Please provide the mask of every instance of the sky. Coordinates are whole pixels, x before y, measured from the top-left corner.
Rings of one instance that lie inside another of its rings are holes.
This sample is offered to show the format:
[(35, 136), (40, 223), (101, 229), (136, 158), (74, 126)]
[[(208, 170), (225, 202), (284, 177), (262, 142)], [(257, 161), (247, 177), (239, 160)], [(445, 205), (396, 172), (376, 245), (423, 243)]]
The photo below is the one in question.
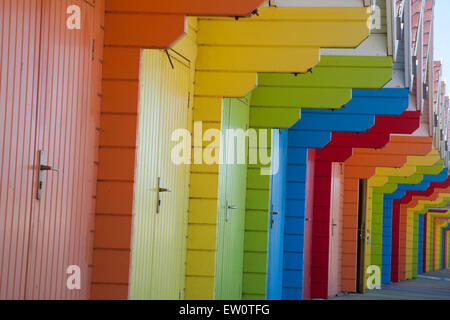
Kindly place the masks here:
[(434, 46), (434, 60), (438, 60), (443, 59), (444, 70), (443, 71), (443, 76), (447, 81), (447, 94), (450, 94), (450, 0), (436, 0), (435, 7), (435, 24), (434, 28), (435, 33)]

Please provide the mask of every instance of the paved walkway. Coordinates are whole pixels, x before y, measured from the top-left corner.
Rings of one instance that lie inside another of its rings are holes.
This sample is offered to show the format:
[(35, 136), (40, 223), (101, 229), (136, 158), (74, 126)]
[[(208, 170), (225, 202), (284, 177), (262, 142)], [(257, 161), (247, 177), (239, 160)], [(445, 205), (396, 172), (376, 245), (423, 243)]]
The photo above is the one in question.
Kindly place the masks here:
[(450, 300), (450, 270), (442, 270), (424, 274), (413, 280), (402, 281), (394, 284), (383, 286), (381, 290), (374, 290), (366, 291), (366, 294), (346, 294), (330, 299), (331, 300)]

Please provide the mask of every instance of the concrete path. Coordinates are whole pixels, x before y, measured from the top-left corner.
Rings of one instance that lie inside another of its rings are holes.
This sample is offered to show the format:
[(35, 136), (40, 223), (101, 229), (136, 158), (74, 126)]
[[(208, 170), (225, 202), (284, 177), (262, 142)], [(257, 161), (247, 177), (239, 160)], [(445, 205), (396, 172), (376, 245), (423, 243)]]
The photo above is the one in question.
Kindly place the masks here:
[(366, 291), (366, 294), (346, 294), (329, 299), (332, 300), (450, 300), (450, 270), (442, 270), (424, 274), (413, 280), (402, 281), (394, 284), (383, 286), (381, 290), (374, 290)]

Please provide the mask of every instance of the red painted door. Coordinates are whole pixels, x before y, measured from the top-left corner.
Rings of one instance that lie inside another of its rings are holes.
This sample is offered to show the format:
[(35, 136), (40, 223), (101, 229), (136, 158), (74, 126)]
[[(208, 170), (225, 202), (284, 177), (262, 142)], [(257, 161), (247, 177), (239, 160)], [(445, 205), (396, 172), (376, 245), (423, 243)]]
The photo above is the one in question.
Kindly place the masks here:
[(340, 265), (339, 260), (340, 252), (339, 252), (340, 228), (341, 195), (341, 190), (342, 186), (341, 181), (341, 175), (342, 165), (339, 163), (333, 163), (332, 170), (331, 200), (330, 214), (329, 253), (329, 265), (328, 288), (328, 296), (332, 297), (337, 295), (339, 290)]
[[(0, 239), (1, 275), (0, 299), (72, 299), (89, 297), (89, 267), (91, 254), (96, 175), (95, 165), (97, 150), (96, 128), (98, 124), (99, 99), (96, 92), (100, 78), (94, 67), (94, 19), (95, 7), (90, 3), (80, 0), (1, 0), (3, 20), (1, 44), (2, 54), (2, 87), (6, 83), (9, 88), (0, 92), (0, 99), (7, 102), (1, 118), (4, 124), (1, 168), (2, 182), (6, 176), (7, 181), (1, 191), (0, 210), (2, 219), (1, 223), (2, 235)], [(80, 9), (80, 29), (68, 29), (66, 23), (68, 17), (67, 8), (76, 4)], [(66, 272), (69, 266), (80, 267), (81, 288), (68, 289), (66, 284), (69, 276)], [(40, 200), (37, 199), (39, 171), (42, 177), (42, 190)], [(40, 157), (42, 153), (42, 164), (60, 169), (40, 171)]]

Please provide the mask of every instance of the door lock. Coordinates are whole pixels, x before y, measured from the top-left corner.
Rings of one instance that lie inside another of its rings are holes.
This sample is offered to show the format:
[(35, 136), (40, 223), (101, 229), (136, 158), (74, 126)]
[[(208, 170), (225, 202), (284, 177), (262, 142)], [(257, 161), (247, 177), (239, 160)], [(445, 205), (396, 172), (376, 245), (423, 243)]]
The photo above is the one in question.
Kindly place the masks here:
[(43, 186), (43, 172), (46, 171), (54, 171), (58, 172), (61, 170), (59, 169), (48, 165), (44, 165), (44, 151), (40, 149), (39, 154), (39, 159), (38, 182), (37, 193), (36, 197), (39, 201), (41, 198)]
[(161, 188), (160, 186), (160, 182), (161, 178), (159, 177), (158, 176), (157, 183), (157, 202), (156, 213), (158, 214), (160, 210), (161, 201), (160, 196), (161, 193), (166, 192), (171, 192), (171, 190), (167, 188)]

